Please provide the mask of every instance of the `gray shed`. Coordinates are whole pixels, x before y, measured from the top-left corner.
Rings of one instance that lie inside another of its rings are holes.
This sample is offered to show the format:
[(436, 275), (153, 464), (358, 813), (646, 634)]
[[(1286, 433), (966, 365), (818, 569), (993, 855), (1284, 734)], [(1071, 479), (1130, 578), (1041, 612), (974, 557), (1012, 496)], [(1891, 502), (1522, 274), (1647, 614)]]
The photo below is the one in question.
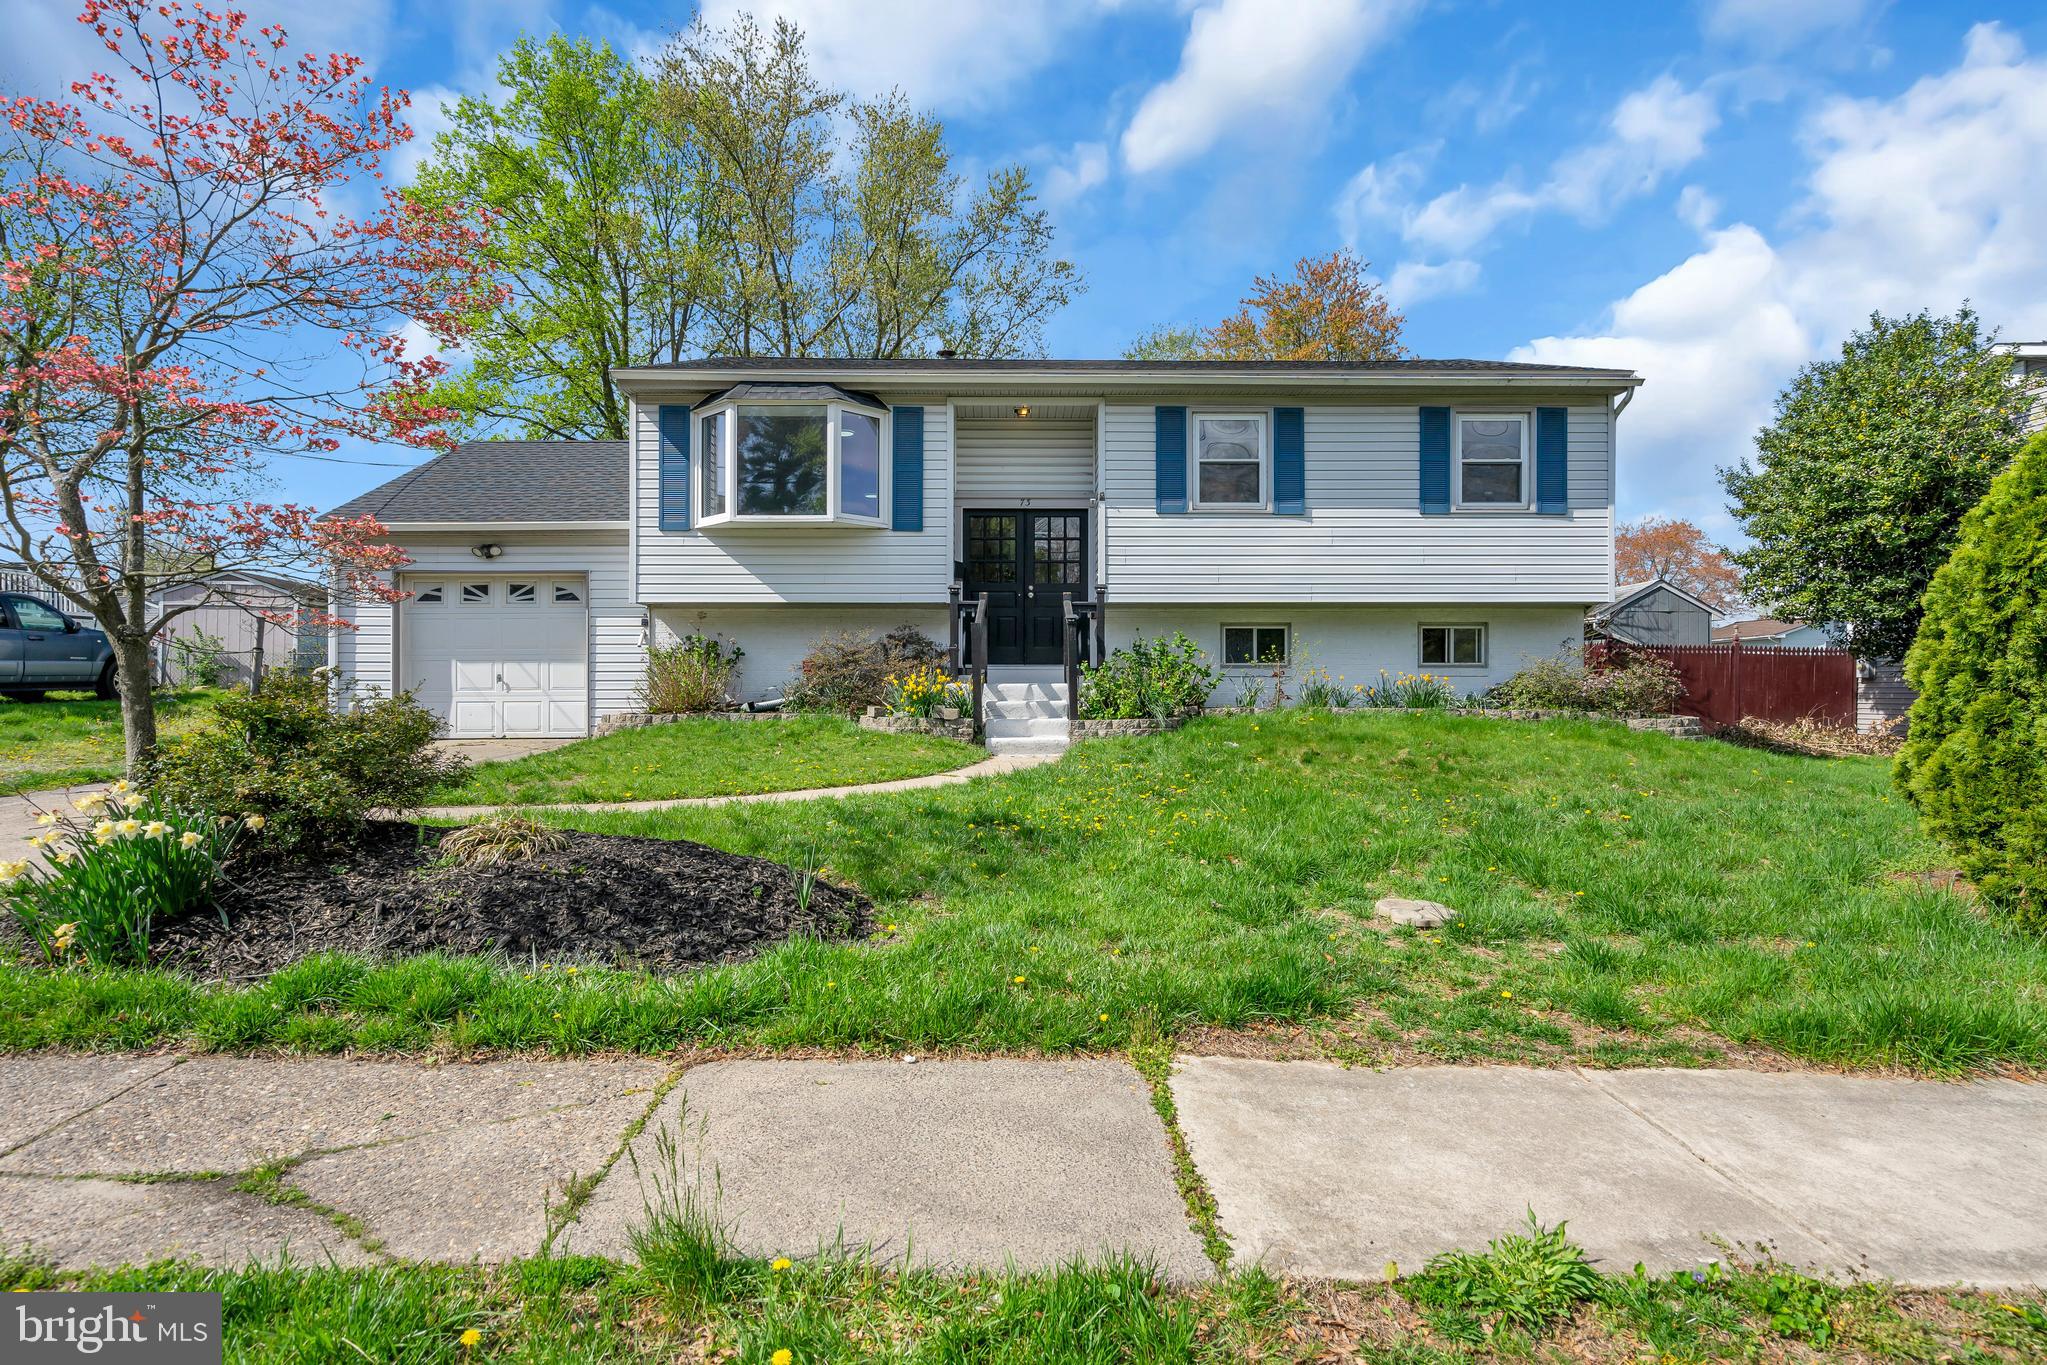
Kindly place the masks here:
[(1712, 643), (1713, 609), (1709, 604), (1662, 578), (1620, 587), (1613, 602), (1594, 611), (1587, 620), (1593, 633), (1620, 643), (1647, 646), (1702, 646)]

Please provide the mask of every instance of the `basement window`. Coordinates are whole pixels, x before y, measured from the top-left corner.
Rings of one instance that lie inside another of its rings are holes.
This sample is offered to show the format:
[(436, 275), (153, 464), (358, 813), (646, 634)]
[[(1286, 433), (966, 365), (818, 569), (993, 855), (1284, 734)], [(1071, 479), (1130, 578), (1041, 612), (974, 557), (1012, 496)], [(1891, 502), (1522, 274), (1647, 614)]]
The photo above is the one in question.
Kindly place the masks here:
[(1223, 630), (1223, 662), (1227, 668), (1287, 666), (1290, 655), (1290, 627), (1282, 625), (1224, 625)]

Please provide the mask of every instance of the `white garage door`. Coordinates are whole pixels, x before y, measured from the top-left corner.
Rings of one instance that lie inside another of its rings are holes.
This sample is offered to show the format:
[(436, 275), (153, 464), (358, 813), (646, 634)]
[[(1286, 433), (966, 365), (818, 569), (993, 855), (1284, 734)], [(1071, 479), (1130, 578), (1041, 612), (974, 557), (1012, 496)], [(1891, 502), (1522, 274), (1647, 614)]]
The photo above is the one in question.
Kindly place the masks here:
[(421, 703), (446, 719), (454, 737), (577, 736), (588, 733), (587, 586), (582, 578), (529, 576), (406, 576), (401, 586), (415, 595), (401, 606), (401, 686), (413, 689)]

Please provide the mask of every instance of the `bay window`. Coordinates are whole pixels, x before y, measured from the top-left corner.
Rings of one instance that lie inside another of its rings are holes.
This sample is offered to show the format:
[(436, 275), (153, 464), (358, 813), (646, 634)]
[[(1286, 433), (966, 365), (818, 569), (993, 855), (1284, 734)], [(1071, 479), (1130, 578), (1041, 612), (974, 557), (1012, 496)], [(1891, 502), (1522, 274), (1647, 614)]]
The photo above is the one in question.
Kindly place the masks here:
[(742, 399), (713, 402), (699, 410), (697, 425), (697, 525), (831, 521), (867, 525), (883, 525), (885, 408), (854, 401), (750, 401)]

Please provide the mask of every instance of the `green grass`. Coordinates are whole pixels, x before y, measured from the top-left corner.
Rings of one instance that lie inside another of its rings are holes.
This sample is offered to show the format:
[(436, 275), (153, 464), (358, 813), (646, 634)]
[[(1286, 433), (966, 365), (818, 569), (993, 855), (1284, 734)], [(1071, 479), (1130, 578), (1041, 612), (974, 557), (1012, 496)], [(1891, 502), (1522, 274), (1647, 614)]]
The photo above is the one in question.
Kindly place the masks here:
[[(1085, 744), (1057, 764), (945, 789), (814, 802), (563, 817), (573, 827), (695, 840), (799, 864), (810, 858), (875, 898), (881, 927), (867, 943), (791, 942), (747, 962), (673, 978), (428, 958), (375, 965), (333, 957), (305, 962), (246, 989), (210, 988), (158, 973), (0, 970), (0, 1047), (136, 1047), (172, 1041), (230, 1050), (663, 1051), (679, 1045), (1029, 1051), (1111, 1050), (1192, 1030), (1298, 1020), (1323, 1054), (1360, 1062), (1474, 1058), (1623, 1065), (1713, 1062), (1728, 1043), (1773, 1048), (1821, 1063), (1945, 1072), (2047, 1064), (2047, 941), (2011, 929), (1961, 898), (1888, 874), (1940, 866), (1876, 760), (1808, 760), (1585, 723), (1521, 723), (1449, 716), (1303, 713), (1207, 719), (1168, 737)], [(1424, 894), (1465, 912), (1438, 933), (1383, 932), (1370, 913), (1384, 893)]]
[(939, 738), (868, 731), (839, 716), (803, 715), (759, 721), (696, 719), (623, 731), (514, 760), (476, 765), (461, 783), (435, 795), (437, 804), (531, 804), (675, 799), (853, 785), (922, 776), (952, 770), (986, 756), (973, 746)]
[[(89, 692), (51, 692), (43, 703), (0, 698), (0, 793), (14, 793), (109, 780), (122, 775), (125, 753), (119, 701), (94, 699)], [(211, 712), (214, 692), (194, 688), (156, 694), (160, 737), (167, 739), (198, 726)]]
[(1956, 1291), (1903, 1291), (1881, 1283), (1842, 1286), (1767, 1267), (1701, 1275), (1603, 1275), (1575, 1296), (1565, 1315), (1529, 1331), (1499, 1312), (1478, 1313), (1435, 1277), (1369, 1286), (1294, 1284), (1248, 1269), (1199, 1286), (1162, 1285), (1140, 1264), (1117, 1260), (1034, 1273), (956, 1274), (887, 1271), (854, 1259), (804, 1258), (781, 1269), (668, 1234), (642, 1266), (589, 1258), (540, 1258), (496, 1266), (385, 1265), (354, 1269), (280, 1264), (219, 1271), (172, 1263), (58, 1274), (27, 1260), (0, 1260), (0, 1288), (221, 1293), (226, 1360), (323, 1364), (338, 1360), (449, 1362), (512, 1360), (534, 1362), (719, 1360), (768, 1365), (784, 1350), (796, 1365), (824, 1362), (1170, 1362), (1378, 1360), (1420, 1365), (1468, 1361), (1574, 1360), (1599, 1364), (1773, 1360), (2025, 1362), (2047, 1351), (2047, 1314), (2036, 1299)]

